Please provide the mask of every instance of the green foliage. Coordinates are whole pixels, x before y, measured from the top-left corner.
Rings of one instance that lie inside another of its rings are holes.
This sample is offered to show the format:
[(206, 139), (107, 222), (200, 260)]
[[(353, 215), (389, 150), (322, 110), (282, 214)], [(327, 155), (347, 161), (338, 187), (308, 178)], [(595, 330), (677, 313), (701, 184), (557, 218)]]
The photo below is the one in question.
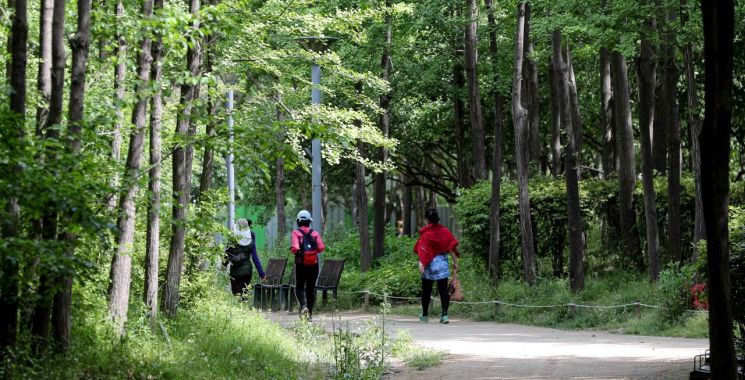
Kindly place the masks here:
[(423, 348), (413, 345), (413, 340), (410, 334), (406, 330), (402, 330), (397, 335), (393, 344), (392, 353), (395, 357), (402, 359), (408, 366), (421, 370), (440, 364), (445, 355), (445, 352)]
[(689, 300), (690, 288), (692, 284), (694, 271), (692, 266), (685, 266), (682, 268), (672, 265), (668, 265), (660, 274), (658, 285), (660, 292), (659, 303), (663, 307), (662, 312), (667, 319), (673, 322), (679, 320), (687, 310), (690, 304)]

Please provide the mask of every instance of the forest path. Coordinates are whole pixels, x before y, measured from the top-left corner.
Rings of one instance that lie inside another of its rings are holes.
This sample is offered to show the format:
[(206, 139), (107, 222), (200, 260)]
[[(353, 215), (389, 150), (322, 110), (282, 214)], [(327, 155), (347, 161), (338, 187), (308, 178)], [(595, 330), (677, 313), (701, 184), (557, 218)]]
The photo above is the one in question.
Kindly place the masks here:
[[(453, 318), (448, 326), (439, 324), (437, 318), (432, 318), (428, 324), (420, 323), (416, 317), (391, 315), (386, 318), (386, 328), (394, 331), (407, 330), (418, 345), (448, 353), (441, 364), (421, 371), (406, 367), (394, 367), (391, 377), (398, 379), (623, 379), (686, 379), (693, 365), (693, 357), (708, 348), (709, 344), (707, 339), (696, 339), (623, 335), (599, 331), (568, 331), (539, 327), (489, 322), (478, 322)], [(379, 317), (373, 314), (351, 313), (321, 314), (314, 316), (313, 323), (323, 325), (331, 331), (333, 319), (349, 322), (350, 329), (364, 328), (370, 320), (379, 321)], [(285, 326), (292, 326), (298, 317), (296, 313), (266, 313), (266, 317)]]

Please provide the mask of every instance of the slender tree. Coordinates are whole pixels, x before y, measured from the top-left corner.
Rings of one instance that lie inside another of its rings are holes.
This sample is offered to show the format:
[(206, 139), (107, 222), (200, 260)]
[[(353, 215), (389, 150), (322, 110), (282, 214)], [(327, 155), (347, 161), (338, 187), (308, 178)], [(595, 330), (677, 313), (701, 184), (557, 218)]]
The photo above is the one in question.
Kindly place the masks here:
[(552, 110), (551, 117), (552, 128), (551, 145), (552, 164), (551, 169), (552, 176), (557, 179), (562, 171), (561, 146), (561, 114), (559, 102), (558, 75), (560, 75), (559, 69), (554, 66), (554, 59), (552, 55), (549, 60), (549, 88), (551, 100), (551, 106)]
[[(373, 255), (376, 259), (383, 256), (385, 252), (384, 239), (385, 241), (386, 209), (386, 172), (380, 171), (374, 175), (374, 217)], [(385, 39), (381, 62), (382, 79), (388, 82), (391, 69), (390, 58), (392, 27), (391, 4), (390, 0), (386, 0), (385, 4), (386, 8), (386, 13), (385, 20), (386, 26)], [(384, 136), (388, 136), (390, 127), (390, 110), (389, 112), (391, 94), (388, 91), (380, 96), (379, 104), (382, 111), (379, 117), (378, 124), (380, 129)], [(380, 148), (379, 155), (382, 163), (388, 160), (388, 151), (384, 148)]]
[(728, 227), (731, 119), (732, 113), (734, 16), (735, 12), (733, 0), (709, 1), (701, 0), (703, 17), (705, 72), (705, 111), (704, 124), (700, 135), (701, 165), (707, 169), (702, 171), (702, 190), (704, 217), (706, 226), (708, 283), (710, 306), (709, 313), (709, 334), (711, 353), (711, 378), (716, 379), (737, 379), (737, 363), (734, 346), (731, 289), (729, 267), (729, 239)]
[[(27, 0), (15, 0), (13, 6), (13, 14), (9, 50), (11, 58), (9, 78), (11, 90), (10, 97), (10, 109), (16, 121), (12, 127), (16, 130), (15, 139), (11, 143), (14, 149), (19, 149), (25, 136), (26, 88), (27, 43), (28, 37)], [(0, 306), (3, 311), (0, 316), (0, 358), (4, 359), (5, 352), (4, 348), (13, 346), (16, 342), (18, 319), (19, 298), (18, 300), (19, 280), (18, 252), (6, 252), (4, 247), (0, 261)], [(3, 240), (10, 241), (18, 235), (20, 210), (17, 193), (6, 201), (9, 220), (3, 224), (2, 236)]]
[(612, 105), (612, 97), (611, 66), (610, 57), (607, 47), (602, 47), (600, 52), (601, 106), (603, 133), (602, 165), (603, 169), (603, 178), (609, 178), (612, 176), (616, 166), (614, 132), (614, 119)]
[[(124, 5), (122, 0), (116, 1), (115, 20), (115, 26), (116, 30), (115, 37), (117, 41), (115, 76), (114, 106), (116, 113), (111, 145), (113, 162), (118, 164), (121, 159), (122, 129), (123, 119), (123, 109), (126, 86), (125, 81), (127, 57), (126, 55), (127, 47), (123, 31), (122, 32), (124, 13)], [(111, 194), (108, 200), (108, 206), (110, 210), (115, 209), (118, 203), (117, 198), (118, 191), (116, 189), (119, 185), (119, 178), (117, 173), (112, 178), (112, 186), (114, 190)]]
[(566, 135), (566, 151), (564, 155), (565, 165), (565, 176), (567, 191), (567, 202), (570, 260), (570, 285), (572, 292), (576, 293), (584, 289), (584, 284), (582, 226), (579, 199), (579, 153), (575, 146), (579, 133), (574, 131), (580, 124), (574, 120), (575, 115), (572, 109), (572, 93), (570, 89), (571, 78), (569, 71), (569, 63), (562, 60), (561, 38), (561, 30), (555, 29), (552, 36), (553, 65), (556, 71), (556, 78), (558, 82), (555, 87), (558, 91), (559, 108), (561, 116), (561, 125), (565, 127)]
[(536, 278), (535, 257), (528, 187), (527, 126), (527, 111), (523, 106), (522, 83), (523, 79), (524, 37), (526, 2), (521, 2), (518, 7), (518, 12), (515, 42), (516, 48), (512, 90), (512, 107), (513, 123), (515, 131), (515, 151), (519, 192), (518, 196), (519, 200), (520, 228), (525, 281), (531, 284), (535, 282)]
[(466, 6), (468, 14), (468, 20), (465, 27), (465, 68), (468, 86), (472, 142), (473, 144), (474, 172), (477, 180), (487, 179), (488, 175), (485, 153), (485, 138), (484, 125), (481, 104), (481, 99), (478, 76), (478, 61), (477, 26), (478, 12), (477, 5), (475, 0), (466, 0)]
[[(151, 328), (154, 328), (158, 312), (158, 289), (160, 234), (160, 205), (161, 191), (160, 187), (161, 169), (161, 123), (163, 108), (162, 90), (163, 54), (163, 35), (157, 34), (151, 48), (153, 60), (151, 78), (155, 85), (155, 90), (151, 98), (149, 159), (150, 165), (148, 184), (148, 190), (149, 196), (147, 214), (148, 219), (147, 226), (147, 235), (145, 265), (145, 277), (144, 300), (150, 319)], [(154, 12), (160, 12), (163, 8), (163, 0), (154, 0)]]
[[(652, 281), (657, 281), (660, 269), (659, 246), (659, 236), (657, 220), (656, 199), (654, 187), (653, 162), (651, 136), (655, 119), (654, 98), (654, 93), (656, 85), (656, 62), (654, 58), (654, 51), (647, 35), (641, 41), (640, 53), (636, 61), (637, 79), (639, 87), (639, 103), (638, 108), (642, 167), (647, 243), (647, 251), (649, 263), (649, 273)], [(650, 31), (655, 29), (654, 22), (650, 22)]]
[(635, 186), (635, 155), (633, 133), (631, 117), (628, 81), (626, 61), (622, 54), (616, 51), (612, 55), (613, 82), (613, 97), (614, 105), (613, 110), (616, 127), (616, 154), (618, 166), (619, 186), (619, 197), (620, 233), (623, 246), (623, 251), (639, 271), (643, 270), (643, 259), (640, 252), (639, 239), (635, 226), (636, 217), (633, 202), (633, 193)]
[[(275, 196), (276, 202), (277, 226), (277, 231), (278, 241), (284, 238), (287, 233), (286, 228), (285, 194), (285, 176), (284, 157), (280, 154), (276, 160)], [(280, 106), (277, 106), (276, 111), (276, 118), (281, 123), (284, 119), (284, 115)], [(280, 132), (278, 138), (279, 136), (280, 141), (284, 141), (284, 132)], [(281, 102), (281, 93), (277, 92), (277, 103)]]
[(49, 109), (49, 103), (51, 92), (52, 49), (52, 16), (54, 0), (43, 0), (40, 5), (39, 36), (39, 51), (38, 56), (39, 60), (37, 79), (37, 90), (39, 94), (39, 100), (36, 111), (36, 133), (37, 137), (43, 137), (43, 128), (46, 122)]
[[(172, 230), (164, 293), (163, 304), (166, 314), (172, 316), (176, 314), (179, 298), (179, 288), (183, 266), (186, 230), (185, 226), (190, 197), (191, 169), (191, 157), (189, 145), (185, 146), (181, 143), (176, 145), (173, 150), (172, 160), (173, 168), (173, 195), (172, 218)], [(189, 140), (193, 135), (193, 131), (190, 125), (191, 116), (197, 86), (188, 82), (181, 84), (180, 105), (180, 111), (177, 116), (176, 136)], [(197, 77), (200, 71), (201, 53), (201, 41), (195, 37), (187, 52), (187, 64), (189, 73), (193, 77)], [(200, 0), (190, 0), (189, 11), (195, 18), (191, 28), (195, 31), (199, 28), (199, 22), (197, 17), (200, 7)]]
[[(490, 232), (489, 255), (488, 265), (490, 273), (493, 279), (497, 279), (499, 272), (500, 246), (500, 227), (501, 217), (500, 213), (501, 203), (501, 167), (502, 121), (503, 117), (502, 112), (502, 97), (495, 87), (492, 93), (493, 101), (493, 129), (494, 139), (492, 155), (492, 170), (491, 187), (490, 210)], [(489, 29), (489, 45), (491, 57), (491, 61), (495, 75), (495, 83), (500, 79), (497, 75), (498, 69), (498, 50), (495, 15), (493, 0), (485, 0), (488, 13), (487, 18)]]
[(465, 79), (463, 73), (464, 69), (461, 60), (460, 53), (456, 50), (453, 59), (453, 64), (452, 68), (453, 74), (453, 92), (452, 101), (453, 105), (454, 129), (456, 145), (456, 154), (458, 173), (458, 182), (460, 187), (467, 188), (473, 185), (473, 177), (469, 158), (466, 152), (467, 141), (467, 137), (465, 121), (465, 107), (461, 95), (465, 86)]
[(409, 178), (406, 174), (402, 173), (401, 176), (401, 181), (403, 185), (402, 208), (402, 214), (403, 230), (402, 232), (404, 236), (412, 236), (412, 228), (413, 224), (411, 214), (412, 216), (412, 187), (409, 182)]
[(534, 45), (531, 35), (531, 24), (532, 10), (529, 2), (526, 2), (525, 28), (524, 35), (524, 47), (525, 51), (524, 58), (524, 74), (523, 89), (526, 101), (524, 103), (528, 113), (528, 156), (529, 160), (539, 163), (541, 158), (539, 103), (538, 82), (538, 72), (535, 60), (533, 57)]

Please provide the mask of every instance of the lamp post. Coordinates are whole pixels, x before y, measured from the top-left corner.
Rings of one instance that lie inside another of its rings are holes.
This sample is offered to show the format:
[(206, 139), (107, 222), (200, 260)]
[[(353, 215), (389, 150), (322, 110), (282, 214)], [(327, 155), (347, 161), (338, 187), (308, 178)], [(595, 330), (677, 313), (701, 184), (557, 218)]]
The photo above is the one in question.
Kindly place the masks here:
[[(323, 234), (324, 217), (322, 210), (322, 186), (321, 182), (322, 174), (322, 164), (321, 141), (317, 138), (313, 138), (312, 144), (312, 215), (318, 223), (314, 224), (314, 228)], [(333, 37), (313, 36), (299, 37), (295, 40), (305, 49), (320, 54), (324, 53), (337, 39)], [(311, 105), (319, 105), (321, 101), (320, 85), (321, 75), (320, 65), (314, 59), (311, 69), (312, 88), (311, 95)]]
[(233, 73), (229, 74), (224, 74), (222, 77), (223, 80), (229, 87), (226, 95), (227, 123), (229, 134), (229, 149), (225, 159), (226, 160), (228, 189), (229, 193), (228, 214), (228, 228), (232, 231), (234, 227), (235, 217), (235, 179), (233, 161), (233, 144), (234, 140), (233, 127), (234, 123), (233, 118), (233, 102), (234, 94), (232, 86), (237, 82), (237, 75)]

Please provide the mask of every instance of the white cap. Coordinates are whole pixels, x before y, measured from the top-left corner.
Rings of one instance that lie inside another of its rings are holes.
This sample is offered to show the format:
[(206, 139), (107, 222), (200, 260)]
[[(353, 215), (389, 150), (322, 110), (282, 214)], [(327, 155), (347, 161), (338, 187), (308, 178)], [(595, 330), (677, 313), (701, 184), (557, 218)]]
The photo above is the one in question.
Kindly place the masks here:
[(295, 218), (299, 221), (310, 221), (312, 222), (313, 220), (310, 212), (306, 210), (302, 210), (297, 214), (297, 218)]

